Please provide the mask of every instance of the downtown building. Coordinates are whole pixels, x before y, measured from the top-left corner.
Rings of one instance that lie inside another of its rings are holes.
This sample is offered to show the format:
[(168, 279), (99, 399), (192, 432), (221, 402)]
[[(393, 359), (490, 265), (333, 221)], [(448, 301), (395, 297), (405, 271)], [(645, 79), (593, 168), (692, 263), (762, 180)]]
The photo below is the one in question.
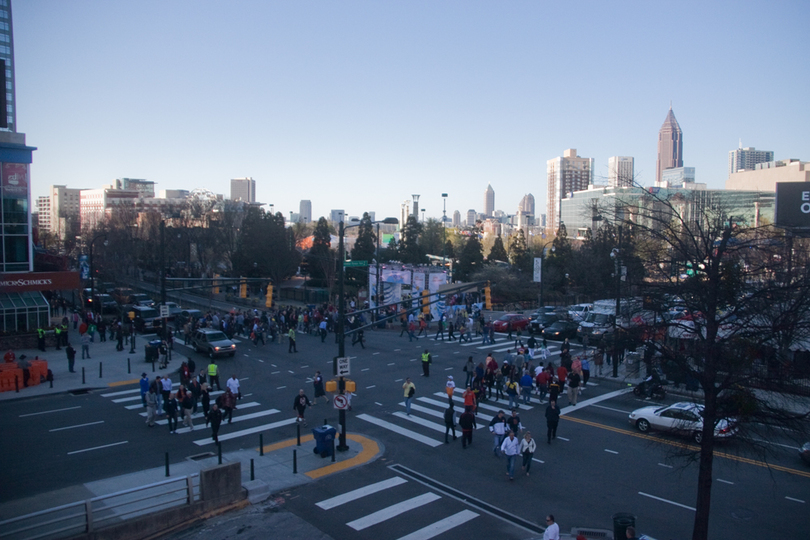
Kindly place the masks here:
[(658, 144), (658, 151), (656, 173), (656, 185), (662, 182), (664, 170), (672, 168), (683, 167), (683, 133), (675, 117), (671, 107), (662, 126), (659, 131)]
[(488, 184), (484, 194), (484, 216), (488, 218), (493, 216), (495, 208), (495, 194), (491, 184)]
[(312, 222), (312, 205), (311, 200), (301, 200), (299, 204), (299, 208), (298, 221), (305, 224)]
[(631, 187), (634, 182), (634, 158), (627, 156), (613, 156), (608, 158), (608, 187)]
[(593, 158), (583, 158), (577, 155), (576, 149), (566, 149), (562, 157), (557, 157), (547, 161), (547, 175), (548, 193), (546, 223), (546, 228), (555, 234), (564, 220), (561, 214), (563, 201), (577, 191), (587, 190), (593, 183), (593, 176), (594, 162)]
[(248, 203), (256, 203), (256, 187), (255, 180), (251, 177), (247, 177), (245, 178), (241, 178), (231, 179), (230, 184), (230, 199), (234, 201), (240, 201)]
[(739, 171), (746, 170), (754, 170), (759, 163), (774, 162), (774, 151), (757, 150), (753, 147), (741, 147), (729, 152), (729, 159), (728, 172), (729, 176)]

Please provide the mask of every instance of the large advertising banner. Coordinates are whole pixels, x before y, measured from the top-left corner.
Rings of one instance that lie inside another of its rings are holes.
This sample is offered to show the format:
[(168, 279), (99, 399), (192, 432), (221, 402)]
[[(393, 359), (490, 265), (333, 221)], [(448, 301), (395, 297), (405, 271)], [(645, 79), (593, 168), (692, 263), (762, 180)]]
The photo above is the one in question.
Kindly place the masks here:
[[(443, 273), (431, 273), (429, 276), (429, 291), (432, 295), (437, 292), (441, 286), (447, 283), (447, 275)], [(441, 315), (445, 310), (445, 305), (444, 296), (439, 297), (439, 301), (431, 305), (431, 313), (434, 318), (438, 320)], [(432, 296), (430, 301), (437, 300), (436, 296)]]
[(413, 277), (413, 283), (412, 285), (414, 290), (414, 294), (421, 294), (421, 291), (425, 289), (425, 274), (420, 272), (414, 272)]
[(2, 163), (2, 186), (3, 196), (7, 198), (27, 198), (28, 194), (28, 165), (20, 163)]
[(389, 283), (396, 283), (409, 285), (411, 282), (411, 270), (402, 270), (384, 269), (382, 273), (382, 281)]
[(800, 228), (805, 229), (810, 228), (810, 183), (804, 182), (778, 182), (776, 186), (775, 223), (777, 227), (790, 228)]

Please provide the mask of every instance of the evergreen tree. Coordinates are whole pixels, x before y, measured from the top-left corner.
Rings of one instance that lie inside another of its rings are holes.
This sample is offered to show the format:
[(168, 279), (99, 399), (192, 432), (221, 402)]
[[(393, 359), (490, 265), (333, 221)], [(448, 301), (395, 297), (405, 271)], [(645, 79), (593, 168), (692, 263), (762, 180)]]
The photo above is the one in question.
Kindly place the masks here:
[(449, 259), (454, 259), (455, 257), (455, 251), (453, 243), (449, 238), (445, 243), (445, 254), (444, 256)]
[(422, 230), (419, 237), (419, 243), (424, 253), (437, 256), (441, 256), (444, 235), (444, 231), (441, 222), (432, 218), (427, 220), (422, 226)]
[[(355, 261), (362, 260), (366, 261), (370, 263), (375, 258), (376, 244), (376, 236), (374, 232), (374, 226), (368, 213), (364, 213), (359, 225), (358, 235), (354, 245), (351, 251), (351, 259)], [(353, 287), (358, 288), (368, 283), (368, 268), (348, 268), (346, 271), (346, 277), (349, 284)]]
[(509, 259), (506, 252), (501, 235), (499, 234), (496, 238), (487, 258), (488, 262), (499, 261), (507, 262)]
[(385, 250), (383, 250), (381, 254), (382, 262), (399, 261), (399, 246), (396, 240), (396, 238), (392, 238)]
[(472, 235), (465, 243), (454, 272), (454, 279), (458, 281), (469, 281), (471, 275), (483, 267), (483, 256), (481, 244), (476, 235)]
[(307, 266), (310, 275), (317, 285), (331, 288), (335, 278), (336, 266), (336, 252), (331, 246), (331, 237), (329, 227), (325, 218), (321, 217), (318, 221), (313, 234), (313, 244), (306, 258)]
[(269, 277), (273, 283), (279, 283), (296, 273), (302, 257), (296, 248), (294, 239), (286, 228), (283, 216), (279, 213), (275, 215), (269, 214), (258, 208), (249, 208), (247, 212), (237, 239), (237, 246), (233, 261), (235, 275), (249, 277)]
[(513, 235), (510, 242), (509, 257), (510, 264), (522, 272), (527, 273), (532, 271), (532, 263), (531, 256), (528, 250), (523, 229), (518, 229), (517, 234)]
[(408, 264), (422, 264), (426, 262), (425, 252), (420, 245), (418, 240), (423, 226), (417, 221), (415, 216), (411, 215), (402, 230), (401, 243), (399, 251), (399, 256), (402, 262)]

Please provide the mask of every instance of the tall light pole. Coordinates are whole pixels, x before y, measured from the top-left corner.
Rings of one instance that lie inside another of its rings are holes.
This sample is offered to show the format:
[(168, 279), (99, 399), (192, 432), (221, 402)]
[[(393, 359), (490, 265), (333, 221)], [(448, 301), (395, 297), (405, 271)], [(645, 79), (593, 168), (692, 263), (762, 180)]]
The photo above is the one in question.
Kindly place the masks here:
[[(341, 358), (345, 357), (345, 331), (344, 329), (345, 311), (344, 274), (345, 254), (344, 233), (346, 228), (357, 227), (360, 223), (354, 223), (348, 226), (344, 226), (343, 217), (342, 215), (339, 224), (338, 267), (338, 323), (337, 327), (338, 349), (338, 357)], [(343, 451), (347, 450), (348, 446), (346, 445), (345, 410), (341, 409), (339, 412), (339, 421), (342, 427), (337, 448), (338, 450)], [(380, 223), (389, 224), (396, 224), (399, 222), (397, 218), (387, 218), (379, 222), (372, 222), (372, 224)], [(343, 392), (343, 385), (341, 380), (338, 385), (341, 395)]]
[(446, 254), (445, 255), (446, 249), (446, 199), (448, 195), (447, 193), (442, 193), (443, 203), (443, 215), (442, 219), (443, 231), (442, 257), (443, 258), (442, 265), (445, 266), (446, 262), (445, 260)]
[(612, 375), (614, 378), (618, 377), (618, 358), (619, 332), (621, 327), (616, 325), (620, 315), (621, 297), (621, 259), (622, 226), (618, 225), (618, 247), (611, 251), (610, 255), (614, 260), (614, 264), (616, 284), (616, 302), (615, 313), (613, 321), (613, 371)]
[(105, 238), (105, 245), (108, 245), (106, 240), (107, 234), (105, 233), (100, 233), (93, 238), (90, 243), (90, 249), (89, 256), (91, 289), (90, 298), (91, 312), (95, 313), (97, 312), (96, 308), (95, 289), (94, 263), (93, 250), (94, 244), (97, 240), (101, 238)]

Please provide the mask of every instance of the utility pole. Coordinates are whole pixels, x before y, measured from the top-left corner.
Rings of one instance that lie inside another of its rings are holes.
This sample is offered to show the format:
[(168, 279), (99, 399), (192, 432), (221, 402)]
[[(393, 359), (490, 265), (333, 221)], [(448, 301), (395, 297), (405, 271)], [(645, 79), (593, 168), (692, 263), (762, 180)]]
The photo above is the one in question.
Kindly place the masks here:
[(615, 252), (615, 259), (616, 299), (616, 306), (613, 324), (614, 328), (613, 335), (613, 378), (618, 377), (618, 349), (620, 340), (619, 335), (622, 327), (617, 323), (620, 316), (621, 302), (621, 255), (622, 233), (622, 226), (618, 224), (618, 247)]

